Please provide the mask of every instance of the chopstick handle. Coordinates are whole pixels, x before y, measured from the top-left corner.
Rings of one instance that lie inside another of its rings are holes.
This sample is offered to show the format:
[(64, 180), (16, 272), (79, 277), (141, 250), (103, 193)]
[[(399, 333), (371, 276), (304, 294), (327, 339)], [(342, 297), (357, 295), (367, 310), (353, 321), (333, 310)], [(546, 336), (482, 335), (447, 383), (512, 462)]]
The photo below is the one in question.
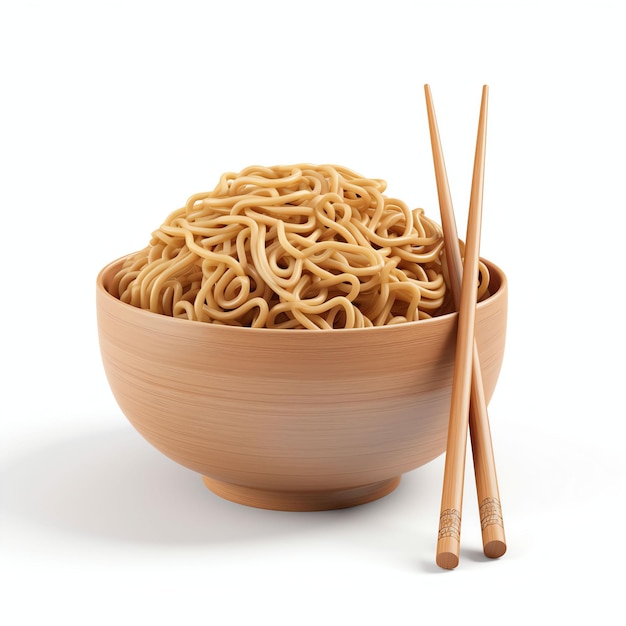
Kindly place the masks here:
[(465, 254), (458, 318), (457, 337), (445, 463), (436, 559), (438, 566), (447, 569), (453, 569), (458, 565), (460, 549), (460, 536), (465, 464), (469, 419), (474, 348), (474, 334), (476, 307), (476, 288), (479, 272), (479, 256), (482, 210), (488, 86), (484, 85), (482, 95), (467, 230)]
[(500, 558), (506, 551), (506, 543), (500, 499), (486, 402), (483, 390), (482, 375), (477, 347), (474, 342), (472, 380), (469, 422), (469, 428), (479, 509), (483, 548), (484, 554), (490, 558)]

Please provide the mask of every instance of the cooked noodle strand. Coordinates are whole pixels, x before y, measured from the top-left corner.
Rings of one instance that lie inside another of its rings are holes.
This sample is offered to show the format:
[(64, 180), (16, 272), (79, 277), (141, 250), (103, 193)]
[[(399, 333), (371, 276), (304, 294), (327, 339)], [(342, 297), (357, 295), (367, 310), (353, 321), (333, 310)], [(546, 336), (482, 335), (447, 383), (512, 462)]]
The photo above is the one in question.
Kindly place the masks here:
[[(160, 228), (153, 233), (148, 247), (127, 257), (110, 290), (124, 302), (156, 313), (203, 322), (251, 327), (324, 329), (355, 328), (402, 323), (427, 318), (450, 310), (441, 228), (419, 209), (410, 210), (404, 202), (384, 196), (386, 183), (379, 179), (368, 179), (342, 166), (302, 164), (272, 167), (252, 166), (237, 173), (224, 173), (213, 191), (192, 195), (184, 207), (171, 213)], [(485, 295), (489, 282), (483, 265), (478, 295)]]

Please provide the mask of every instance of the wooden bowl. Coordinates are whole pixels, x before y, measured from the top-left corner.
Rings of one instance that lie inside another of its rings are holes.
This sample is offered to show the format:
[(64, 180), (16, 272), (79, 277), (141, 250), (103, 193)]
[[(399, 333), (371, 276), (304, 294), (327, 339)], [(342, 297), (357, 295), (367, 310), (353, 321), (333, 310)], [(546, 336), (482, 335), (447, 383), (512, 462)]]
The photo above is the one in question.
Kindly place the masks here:
[[(246, 505), (277, 510), (306, 511), (350, 507), (380, 498), (396, 488), (402, 474), (421, 466), (445, 452), (455, 349), (457, 313), (394, 326), (339, 330), (251, 329), (184, 320), (145, 311), (121, 302), (106, 291), (123, 258), (106, 266), (97, 277), (97, 308), (100, 349), (108, 382), (123, 413), (142, 436), (166, 456), (202, 475), (206, 486), (219, 496)], [(507, 280), (502, 270), (486, 260), (490, 270), (492, 295), (477, 306), (476, 332), (487, 402), (494, 391), (504, 353), (507, 311)]]

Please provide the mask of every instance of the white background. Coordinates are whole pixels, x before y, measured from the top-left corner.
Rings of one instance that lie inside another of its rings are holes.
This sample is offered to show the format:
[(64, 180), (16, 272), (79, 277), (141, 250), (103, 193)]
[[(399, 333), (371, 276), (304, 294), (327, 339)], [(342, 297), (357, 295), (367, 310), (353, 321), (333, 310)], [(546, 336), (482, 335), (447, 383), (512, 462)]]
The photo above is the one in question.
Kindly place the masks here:
[[(67, 624), (268, 623), (280, 624), (551, 623), (614, 623), (622, 613), (620, 573), (624, 558), (624, 327), (622, 321), (625, 153), (624, 30), (618, 1), (430, 2), (277, 2), (2, 1), (0, 7), (0, 201), (2, 211), (0, 493), (0, 622), (9, 626), (50, 622), (54, 615)], [(460, 565), (449, 573), (434, 564), (444, 457), (406, 475), (396, 492), (375, 503), (344, 511), (305, 514), (262, 511), (226, 502), (206, 490), (198, 476), (166, 459), (136, 434), (113, 401), (101, 366), (95, 322), (94, 280), (101, 266), (146, 244), (152, 230), (193, 193), (212, 189), (221, 173), (255, 163), (336, 162), (389, 182), (389, 192), (439, 219), (423, 92), (424, 82), (432, 88), (460, 228), (464, 234), (481, 87), (490, 85), (482, 254), (505, 269), (511, 285), (506, 357), (490, 412), (508, 545), (505, 557), (493, 562), (482, 557), (473, 475), (467, 471)]]

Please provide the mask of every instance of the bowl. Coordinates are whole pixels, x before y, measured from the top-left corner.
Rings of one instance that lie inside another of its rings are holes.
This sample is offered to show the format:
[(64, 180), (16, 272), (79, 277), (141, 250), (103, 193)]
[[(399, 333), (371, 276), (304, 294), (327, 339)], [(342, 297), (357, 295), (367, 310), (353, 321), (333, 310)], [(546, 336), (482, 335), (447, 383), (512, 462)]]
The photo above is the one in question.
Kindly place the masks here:
[[(433, 460), (445, 451), (450, 407), (457, 320), (456, 313), (410, 323), (357, 329), (314, 330), (243, 328), (179, 319), (146, 311), (124, 303), (107, 291), (124, 259), (118, 259), (102, 269), (97, 278), (96, 297), (99, 342), (105, 373), (116, 401), (130, 423), (152, 445), (169, 458), (201, 475), (207, 487), (218, 496), (245, 505), (275, 510), (304, 511), (335, 509), (363, 504), (385, 496), (396, 488), (402, 475)], [(477, 305), (476, 335), (487, 402), (494, 391), (504, 355), (507, 314), (507, 281), (503, 271), (485, 259), (490, 272), (491, 295)]]

